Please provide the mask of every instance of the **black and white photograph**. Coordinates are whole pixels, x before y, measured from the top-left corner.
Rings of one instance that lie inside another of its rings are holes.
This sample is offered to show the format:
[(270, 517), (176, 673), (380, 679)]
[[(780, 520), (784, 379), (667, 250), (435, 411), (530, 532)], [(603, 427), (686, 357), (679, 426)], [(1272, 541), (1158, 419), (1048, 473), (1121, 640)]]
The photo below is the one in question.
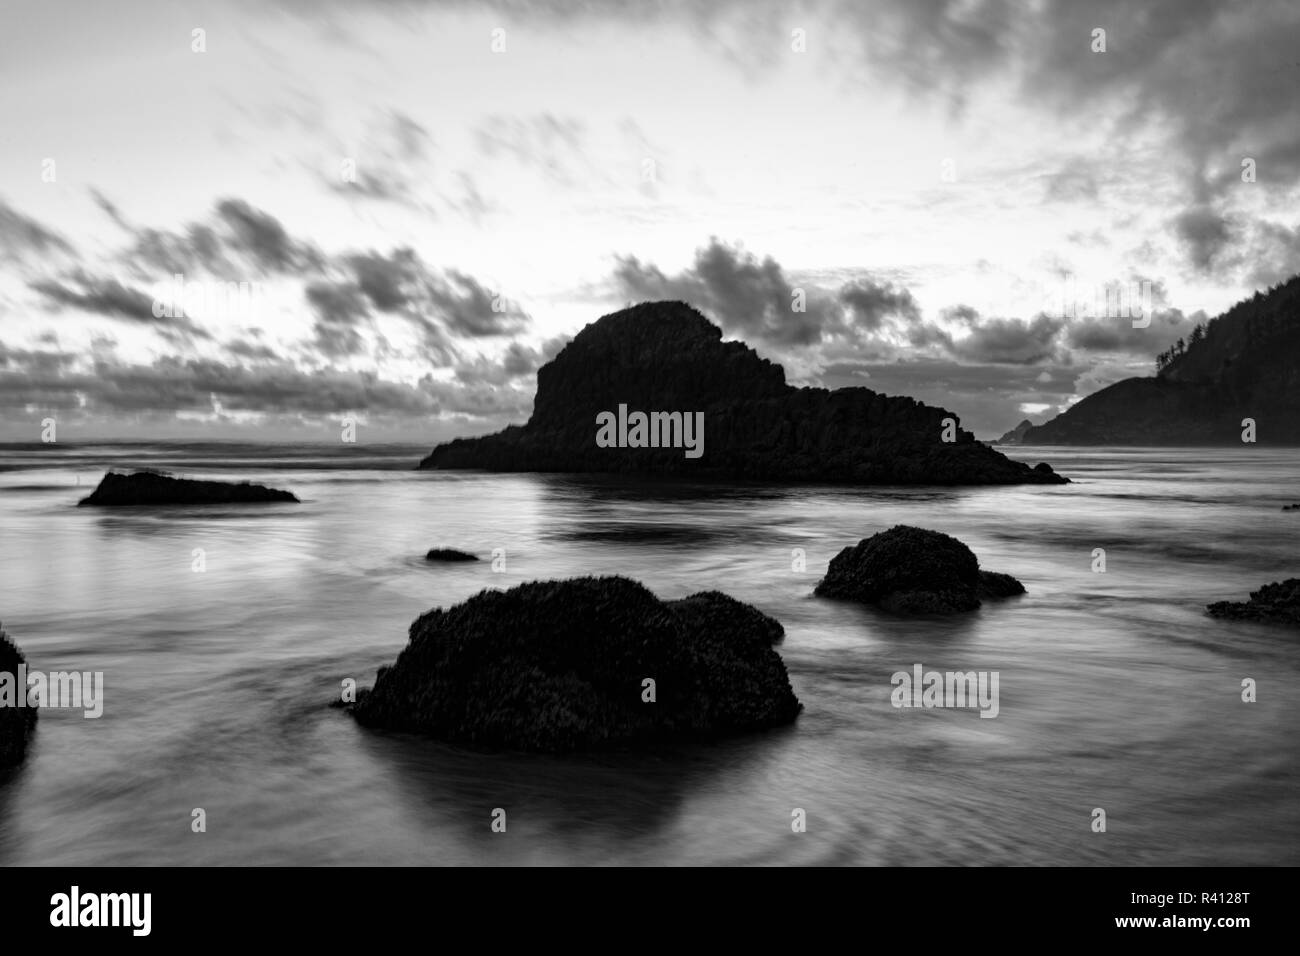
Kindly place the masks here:
[(1070, 901), (1113, 938), (1168, 927), (1230, 945), (1251, 938), (1251, 873), (1300, 865), (1300, 12), (1295, 0), (0, 0), (0, 880), (63, 872), (20, 923), (131, 940), (166, 919), (166, 883), (277, 868), (329, 871), (351, 868), (849, 868), (1017, 870), (1025, 891), (1092, 870), (1124, 875), (1135, 891)]

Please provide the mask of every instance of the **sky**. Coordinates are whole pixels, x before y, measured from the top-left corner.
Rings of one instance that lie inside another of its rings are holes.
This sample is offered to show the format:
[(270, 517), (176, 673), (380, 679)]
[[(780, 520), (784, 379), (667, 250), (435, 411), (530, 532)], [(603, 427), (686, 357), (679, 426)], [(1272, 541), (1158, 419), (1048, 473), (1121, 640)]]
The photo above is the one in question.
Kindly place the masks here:
[(794, 385), (861, 386), (946, 407), (980, 437), (996, 437), (1026, 417), (1039, 424), (1104, 385), (1153, 371), (1154, 357), (1199, 322), (1300, 270), (1300, 5), (1284, 2), (903, 0), (580, 2), (366, 0), (0, 0), (0, 441), (37, 441), (50, 418), (61, 441), (162, 438), (333, 441), (350, 420), (358, 440), (431, 443), (528, 419), (537, 369), (583, 326), (634, 301), (681, 298), (784, 369)]

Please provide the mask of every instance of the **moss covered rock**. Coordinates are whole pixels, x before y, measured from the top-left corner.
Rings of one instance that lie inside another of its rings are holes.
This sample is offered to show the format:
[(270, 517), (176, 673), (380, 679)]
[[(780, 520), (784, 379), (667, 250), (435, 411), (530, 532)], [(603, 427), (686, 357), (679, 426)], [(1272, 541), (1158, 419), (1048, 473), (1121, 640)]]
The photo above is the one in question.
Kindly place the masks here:
[(1022, 584), (1009, 574), (982, 571), (974, 553), (963, 543), (947, 534), (900, 524), (844, 549), (831, 560), (826, 575), (814, 591), (819, 596), (869, 603), (898, 614), (943, 614), (977, 610), (983, 599), (1007, 597), (1025, 592)]
[(719, 592), (703, 592), (677, 601), (662, 601), (640, 584), (624, 577), (588, 577), (569, 580), (532, 582), (504, 591), (485, 590), (453, 608), (431, 610), (412, 623), (409, 643), (392, 666), (380, 669), (373, 689), (361, 692), (351, 711), (365, 725), (422, 733), (457, 744), (547, 752), (636, 746), (660, 742), (712, 738), (792, 723), (801, 707), (791, 688), (784, 663), (771, 645), (784, 634), (779, 622)]

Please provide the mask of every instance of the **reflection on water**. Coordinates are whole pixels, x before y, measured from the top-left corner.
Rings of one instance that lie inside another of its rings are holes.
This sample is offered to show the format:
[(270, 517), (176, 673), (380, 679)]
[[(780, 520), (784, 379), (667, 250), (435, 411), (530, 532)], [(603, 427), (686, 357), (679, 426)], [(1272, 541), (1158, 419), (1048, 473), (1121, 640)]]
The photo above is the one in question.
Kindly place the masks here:
[[(1212, 622), (1202, 606), (1299, 573), (1295, 545), (1296, 453), (1248, 450), (1016, 450), (1027, 461), (1047, 460), (1077, 483), (1043, 488), (869, 489), (704, 485), (594, 477), (417, 473), (409, 468), (423, 451), (300, 449), (278, 458), (255, 446), (117, 447), (72, 451), (31, 448), (0, 456), (0, 618), (36, 668), (104, 671), (105, 716), (87, 721), (74, 711), (44, 711), (27, 764), (0, 782), (0, 864), (136, 864), (321, 863), (1242, 864), (1300, 862), (1295, 746), (1300, 680), (1294, 634), (1265, 626)], [(780, 648), (805, 711), (794, 726), (754, 737), (653, 753), (551, 757), (467, 751), (408, 736), (364, 730), (330, 705), (347, 677), (364, 684), (404, 646), (408, 624), (424, 610), (534, 578), (627, 574), (669, 599), (716, 587), (777, 617), (787, 629)], [(983, 566), (1019, 576), (1029, 593), (957, 619), (909, 621), (811, 594), (837, 550), (897, 522), (953, 533), (976, 550)], [(156, 465), (207, 477), (255, 480), (297, 492), (302, 505), (100, 512), (73, 507), (111, 463)], [(991, 721), (972, 710), (894, 710), (889, 675), (917, 664), (940, 670), (998, 670), (1001, 713)], [(464, 548), (486, 559), (475, 564), (428, 564), (422, 555), (433, 546)], [(1257, 704), (1239, 700), (1244, 676), (1261, 682)], [(1091, 833), (1092, 808), (1106, 808), (1109, 832)], [(191, 810), (207, 811), (208, 833), (191, 833)], [(806, 810), (808, 832), (791, 833), (791, 809)], [(507, 810), (507, 834), (490, 832), (491, 812)], [(1094, 549), (1106, 549), (1107, 573), (1092, 572)], [(499, 574), (488, 557), (499, 548), (506, 560)]]

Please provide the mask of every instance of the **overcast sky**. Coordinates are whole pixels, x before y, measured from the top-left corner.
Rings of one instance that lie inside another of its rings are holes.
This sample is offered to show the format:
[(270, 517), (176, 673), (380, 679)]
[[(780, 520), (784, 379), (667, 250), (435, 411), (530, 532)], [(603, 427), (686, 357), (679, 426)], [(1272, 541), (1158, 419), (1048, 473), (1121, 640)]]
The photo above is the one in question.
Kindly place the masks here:
[[(785, 369), (793, 384), (860, 385), (945, 406), (981, 437), (994, 437), (1026, 416), (1037, 422), (1120, 377), (1151, 373), (1154, 356), (1203, 318), (1300, 268), (1300, 4), (1280, 2), (997, 2), (925, 0), (465, 3), (406, 2), (2, 0), (0, 33), (0, 440), (38, 440), (43, 417), (57, 418), (60, 438), (161, 437), (336, 440), (343, 416), (358, 418), (358, 439), (431, 442), (528, 418), (537, 368), (583, 325), (634, 300), (682, 297)], [(1125, 317), (1063, 316), (1048, 304), (1121, 282), (1151, 290), (1155, 316), (1144, 330)], [(167, 280), (188, 282), (170, 311)]]

